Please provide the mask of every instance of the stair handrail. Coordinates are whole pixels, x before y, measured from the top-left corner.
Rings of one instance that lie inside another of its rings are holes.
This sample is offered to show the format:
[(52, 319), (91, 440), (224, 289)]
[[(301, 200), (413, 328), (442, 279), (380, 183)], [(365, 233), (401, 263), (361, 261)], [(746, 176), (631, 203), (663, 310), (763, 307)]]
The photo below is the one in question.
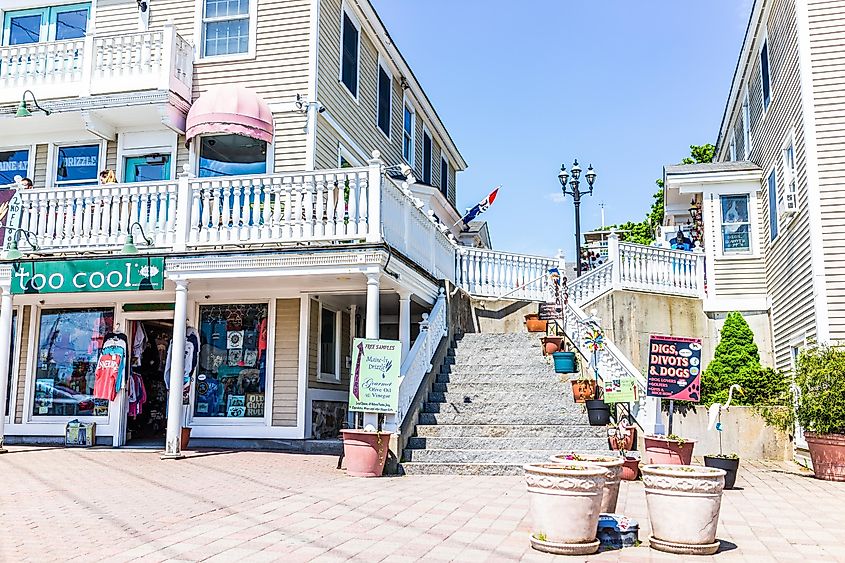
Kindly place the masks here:
[(400, 370), (398, 410), (396, 414), (396, 429), (400, 428), (413, 403), (415, 397), (426, 375), (432, 368), (432, 361), (442, 340), (448, 333), (448, 322), (446, 296), (442, 288), (433, 308), (429, 314), (423, 314), (423, 319), (420, 325), (420, 332), (403, 363)]
[[(599, 297), (613, 288), (613, 280), (614, 262), (608, 261), (598, 267), (567, 283), (567, 289), (570, 296), (576, 303), (582, 303), (586, 300), (592, 300)], [(588, 293), (586, 288), (593, 286), (593, 293)]]

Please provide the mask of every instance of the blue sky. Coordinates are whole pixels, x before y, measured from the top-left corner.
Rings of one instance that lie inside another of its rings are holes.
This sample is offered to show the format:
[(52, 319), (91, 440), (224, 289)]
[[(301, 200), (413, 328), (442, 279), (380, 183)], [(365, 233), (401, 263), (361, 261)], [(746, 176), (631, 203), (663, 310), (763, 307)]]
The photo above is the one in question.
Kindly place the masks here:
[(574, 212), (571, 197), (561, 202), (557, 174), (562, 162), (570, 169), (574, 157), (585, 167), (592, 162), (598, 174), (594, 196), (582, 199), (582, 231), (600, 226), (600, 203), (604, 201), (607, 223), (642, 219), (649, 209), (663, 165), (676, 163), (689, 153), (688, 145), (715, 142), (751, 5), (751, 0), (709, 0), (705, 2), (662, 0), (635, 2), (628, 0), (372, 0), (396, 43), (414, 71), (470, 166), (458, 176), (458, 210), (477, 204), (496, 184), (504, 185), (493, 207), (481, 217), (489, 220), (494, 248), (550, 256), (563, 247), (568, 259), (574, 259)]

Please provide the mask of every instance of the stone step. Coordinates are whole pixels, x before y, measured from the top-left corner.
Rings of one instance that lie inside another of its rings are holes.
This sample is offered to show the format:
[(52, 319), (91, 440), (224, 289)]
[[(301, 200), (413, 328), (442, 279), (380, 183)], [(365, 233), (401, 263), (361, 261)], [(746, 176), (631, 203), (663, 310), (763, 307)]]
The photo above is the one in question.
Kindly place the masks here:
[(491, 333), (465, 333), (455, 341), (460, 344), (474, 344), (486, 341), (504, 344), (525, 342), (529, 342), (542, 336), (542, 333), (531, 333), (525, 332)]
[(524, 475), (523, 464), (487, 463), (433, 463), (403, 462), (398, 465), (400, 474), (411, 475), (452, 475), (475, 476), (519, 476)]
[(461, 450), (451, 449), (430, 449), (405, 449), (402, 461), (426, 463), (498, 463), (521, 464), (547, 461), (552, 456), (563, 452), (557, 449), (531, 449), (503, 450), (465, 449)]
[(429, 438), (489, 437), (504, 438), (548, 438), (569, 437), (573, 438), (584, 437), (604, 436), (606, 432), (604, 428), (588, 426), (585, 416), (579, 423), (562, 425), (528, 424), (514, 425), (486, 424), (416, 425), (416, 437)]
[(584, 451), (593, 451), (597, 449), (606, 449), (608, 444), (606, 437), (591, 431), (582, 436), (577, 435), (557, 437), (489, 437), (410, 437), (408, 444), (409, 449), (455, 450), (459, 449), (468, 450), (542, 450), (555, 449), (561, 452)]
[(559, 405), (531, 402), (511, 402), (489, 403), (485, 402), (455, 403), (423, 402), (422, 413), (442, 413), (481, 414), (481, 413), (502, 415), (507, 414), (525, 414), (537, 416), (544, 416), (548, 414), (563, 413), (569, 415), (581, 415), (585, 413), (584, 408), (570, 400), (567, 404)]
[(562, 389), (565, 383), (554, 373), (536, 373), (458, 373), (440, 374), (436, 376), (435, 383), (452, 384), (481, 384), (494, 385), (534, 383), (539, 383), (551, 386), (556, 385), (560, 385)]
[(509, 414), (481, 411), (483, 412), (439, 413), (420, 413), (419, 418), (419, 424), (428, 425), (439, 424), (482, 425), (488, 424), (499, 425), (530, 425), (547, 424), (551, 425), (584, 424), (587, 415), (581, 412), (569, 413), (562, 411), (536, 413), (524, 412)]
[(547, 359), (539, 354), (534, 354), (529, 351), (523, 350), (519, 350), (507, 354), (497, 350), (494, 355), (483, 356), (477, 355), (473, 356), (465, 355), (457, 358), (453, 357), (446, 357), (442, 365), (452, 367), (474, 366), (481, 367), (520, 367), (547, 368), (553, 365), (551, 359)]
[(566, 390), (570, 388), (566, 382), (554, 381), (537, 381), (514, 383), (508, 382), (494, 384), (490, 382), (478, 383), (434, 383), (432, 387), (432, 393), (453, 393), (457, 395), (485, 393), (517, 393), (521, 392), (540, 393), (558, 392), (562, 389), (562, 393), (566, 395)]
[(554, 386), (543, 386), (532, 389), (526, 389), (517, 387), (513, 390), (503, 391), (496, 386), (489, 386), (489, 390), (481, 391), (453, 392), (450, 388), (449, 392), (430, 392), (428, 396), (428, 402), (434, 403), (477, 404), (524, 403), (530, 403), (552, 407), (560, 407), (573, 404), (572, 393)]
[(518, 366), (520, 365), (507, 366), (501, 365), (491, 366), (473, 365), (467, 364), (459, 366), (447, 366), (443, 367), (439, 370), (438, 375), (473, 375), (480, 374), (494, 376), (499, 375), (503, 376), (510, 375), (534, 375), (557, 376), (554, 370), (551, 366)]

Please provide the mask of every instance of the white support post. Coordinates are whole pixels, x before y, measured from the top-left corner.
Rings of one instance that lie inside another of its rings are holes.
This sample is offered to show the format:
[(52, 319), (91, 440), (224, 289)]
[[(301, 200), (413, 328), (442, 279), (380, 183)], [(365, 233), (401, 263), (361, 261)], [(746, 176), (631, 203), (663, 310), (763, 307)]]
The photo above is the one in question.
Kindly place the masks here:
[(167, 425), (165, 451), (162, 455), (161, 459), (177, 459), (183, 457), (181, 450), (181, 438), (183, 407), (183, 393), (185, 360), (188, 282), (183, 280), (176, 280), (176, 286), (173, 337), (171, 348), (171, 357), (169, 387), (167, 407)]
[(194, 204), (189, 184), (190, 178), (186, 171), (179, 174), (176, 202), (176, 231), (174, 243), (174, 252), (181, 252), (185, 251), (190, 234), (191, 220)]
[(81, 94), (84, 96), (90, 96), (92, 92), (92, 85), (96, 79), (95, 74), (96, 59), (94, 35), (94, 30), (89, 30), (84, 39), (84, 44), (82, 56), (81, 74), (82, 78), (82, 90)]
[[(379, 339), (380, 310), (380, 272), (366, 273), (367, 279), (366, 323), (366, 332), (365, 337), (368, 339)], [(370, 424), (374, 427), (378, 429), (378, 414), (366, 412), (363, 415), (363, 423), (365, 427)]]
[(177, 64), (176, 41), (176, 31), (172, 21), (166, 21), (162, 30), (162, 37), (163, 41), (160, 73), (159, 82), (159, 88), (166, 91), (171, 90), (171, 78)]
[[(13, 300), (9, 285), (4, 284), (0, 289), (2, 289), (2, 297), (0, 297), (0, 453), (5, 453), (6, 451), (3, 447), (5, 432), (5, 414), (2, 409), (6, 402), (8, 390), (9, 367), (10, 363), (9, 359), (11, 348), (12, 337), (11, 332)], [(10, 416), (14, 406), (10, 404)]]
[(700, 254), (698, 255), (694, 255), (696, 267), (695, 277), (696, 275), (697, 290), (698, 294), (701, 299), (706, 299), (705, 266), (705, 261), (704, 254)]
[(402, 363), (406, 360), (410, 348), (411, 310), (410, 304), (411, 292), (406, 290), (402, 290), (398, 292), (399, 294), (399, 339), (401, 343), (401, 353)]
[(375, 150), (371, 153), (373, 158), (367, 161), (369, 166), (367, 222), (368, 227), (366, 235), (366, 242), (381, 242), (381, 234), (382, 216), (381, 212), (382, 174), (382, 169), (384, 162), (380, 159), (381, 155), (379, 151)]
[(622, 268), (619, 244), (619, 236), (615, 233), (611, 233), (608, 238), (608, 261), (612, 262), (611, 271), (612, 288), (617, 289), (621, 289), (621, 280)]

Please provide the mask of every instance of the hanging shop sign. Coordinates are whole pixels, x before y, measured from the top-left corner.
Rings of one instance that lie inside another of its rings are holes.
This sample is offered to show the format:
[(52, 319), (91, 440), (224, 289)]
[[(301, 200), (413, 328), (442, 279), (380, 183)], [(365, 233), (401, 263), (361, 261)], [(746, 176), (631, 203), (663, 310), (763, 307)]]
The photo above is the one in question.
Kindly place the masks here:
[(696, 402), (700, 402), (701, 358), (701, 339), (691, 338), (651, 335), (649, 343), (649, 362), (647, 384), (647, 396)]
[(12, 294), (82, 293), (93, 292), (161, 290), (164, 284), (164, 257), (119, 257), (102, 260), (17, 262), (12, 265)]
[(610, 403), (628, 403), (637, 401), (636, 390), (636, 383), (633, 377), (615, 377), (603, 379), (603, 397), (605, 402)]
[(349, 410), (357, 412), (386, 413), (394, 413), (398, 411), (399, 380), (401, 363), (401, 342), (392, 340), (355, 339), (353, 343), (352, 370), (350, 381)]

